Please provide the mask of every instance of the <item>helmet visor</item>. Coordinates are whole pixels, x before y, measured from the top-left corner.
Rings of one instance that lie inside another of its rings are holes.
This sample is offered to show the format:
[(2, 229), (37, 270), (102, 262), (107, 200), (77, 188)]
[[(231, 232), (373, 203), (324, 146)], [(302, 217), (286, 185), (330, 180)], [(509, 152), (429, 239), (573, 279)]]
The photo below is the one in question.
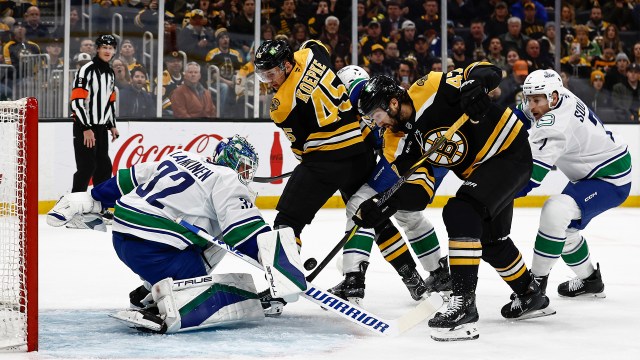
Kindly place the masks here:
[(279, 79), (280, 77), (284, 76), (284, 71), (279, 67), (274, 67), (274, 68), (266, 70), (256, 69), (256, 77), (257, 75), (259, 81), (265, 83), (270, 84), (275, 80)]

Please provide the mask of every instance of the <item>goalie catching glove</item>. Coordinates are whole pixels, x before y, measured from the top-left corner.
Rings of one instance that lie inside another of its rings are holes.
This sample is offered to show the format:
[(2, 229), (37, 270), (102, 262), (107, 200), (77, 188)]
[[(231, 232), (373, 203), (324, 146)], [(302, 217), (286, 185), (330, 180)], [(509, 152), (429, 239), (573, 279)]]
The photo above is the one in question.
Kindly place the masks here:
[(491, 103), (487, 90), (477, 79), (470, 79), (463, 83), (460, 89), (461, 98), (460, 99), (460, 104), (463, 111), (472, 119), (476, 121), (482, 120), (489, 110)]
[(89, 192), (76, 192), (64, 195), (48, 213), (46, 220), (48, 225), (56, 227), (62, 226), (80, 217), (84, 214), (94, 213), (96, 214), (102, 211), (102, 204), (98, 201), (94, 200)]
[(373, 228), (385, 221), (397, 211), (397, 199), (392, 196), (384, 204), (378, 204), (379, 200), (377, 195), (363, 202), (358, 209), (352, 219), (353, 219), (354, 223), (362, 228)]

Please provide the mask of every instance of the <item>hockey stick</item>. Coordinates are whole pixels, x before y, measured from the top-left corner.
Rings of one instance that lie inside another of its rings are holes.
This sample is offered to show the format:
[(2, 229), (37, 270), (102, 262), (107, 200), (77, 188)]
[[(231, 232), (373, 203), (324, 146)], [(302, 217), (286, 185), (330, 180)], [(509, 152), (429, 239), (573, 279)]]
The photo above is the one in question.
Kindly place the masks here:
[(254, 182), (261, 183), (269, 183), (286, 178), (290, 176), (291, 176), (292, 172), (288, 172), (277, 176), (269, 177), (254, 177), (252, 181)]
[[(379, 335), (396, 336), (409, 330), (435, 313), (443, 304), (443, 300), (441, 296), (435, 293), (399, 318), (388, 320), (380, 317), (356, 305), (335, 296), (307, 281), (307, 290), (300, 294), (308, 300), (359, 326)], [(176, 222), (197, 235), (259, 269), (263, 270), (262, 265), (254, 259), (240, 252), (219, 239), (183, 220), (178, 218)]]
[[(444, 145), (447, 140), (450, 140), (453, 134), (470, 118), (464, 113), (442, 136), (435, 140), (433, 144), (424, 152), (411, 168), (406, 171), (390, 188), (384, 191), (377, 202), (377, 206), (380, 207), (407, 181), (410, 176), (414, 174), (430, 156), (441, 147)], [(355, 224), (343, 237), (314, 270), (312, 273), (307, 276), (307, 281), (312, 281), (355, 234), (360, 227)]]

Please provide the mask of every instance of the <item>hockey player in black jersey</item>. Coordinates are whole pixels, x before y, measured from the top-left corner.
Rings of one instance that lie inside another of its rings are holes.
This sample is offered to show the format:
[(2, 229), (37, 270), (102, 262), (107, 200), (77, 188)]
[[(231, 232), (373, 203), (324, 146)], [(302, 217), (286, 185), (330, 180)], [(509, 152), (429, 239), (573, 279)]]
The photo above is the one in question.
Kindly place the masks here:
[[(440, 246), (434, 227), (421, 212), (425, 205), (417, 211), (398, 211), (394, 216), (399, 226), (404, 230), (405, 240), (394, 223), (388, 220), (371, 229), (359, 228), (345, 245), (343, 250), (342, 269), (345, 278), (336, 286), (330, 289), (331, 293), (359, 304), (365, 294), (365, 276), (374, 239), (384, 258), (398, 273), (414, 300), (421, 300), (426, 292), (450, 292), (451, 284), (446, 257), (441, 257)], [(402, 132), (395, 133), (379, 128), (375, 124), (361, 119), (360, 124), (365, 141), (372, 151), (379, 156), (376, 167), (365, 184), (352, 196), (346, 204), (348, 220), (346, 229), (349, 232), (354, 224), (351, 218), (361, 203), (377, 193), (386, 190), (398, 179), (398, 175), (391, 169), (397, 153), (402, 147), (406, 136)], [(357, 104), (360, 92), (370, 78), (363, 68), (350, 64), (336, 73), (349, 91), (351, 104)], [(409, 179), (407, 186), (415, 186), (419, 192), (425, 191), (423, 184), (424, 175), (418, 172), (414, 178)], [(411, 255), (411, 251), (415, 254), (421, 265), (431, 275), (424, 281), (416, 269), (416, 262)], [(447, 169), (439, 168), (439, 180), (446, 175)]]
[[(254, 62), (258, 79), (276, 90), (270, 109), (270, 117), (286, 134), (291, 143), (291, 150), (301, 162), (294, 170), (281, 196), (276, 208), (278, 212), (273, 227), (290, 227), (294, 230), (299, 248), (301, 244), (300, 235), (305, 225), (310, 224), (316, 213), (338, 189), (346, 201), (366, 180), (374, 165), (373, 155), (366, 148), (360, 127), (345, 87), (332, 69), (328, 50), (319, 42), (311, 40), (304, 43), (298, 51), (292, 52), (285, 40), (267, 40), (257, 49)], [(264, 292), (263, 302), (267, 315), (277, 315), (282, 308), (283, 301), (274, 301)]]
[[(397, 171), (401, 174), (413, 165), (421, 153), (460, 118), (471, 117), (428, 159), (426, 184), (430, 187), (433, 182), (432, 165), (446, 167), (464, 181), (454, 197), (449, 200), (443, 209), (443, 218), (449, 237), (449, 251), (453, 293), (447, 309), (429, 321), (433, 338), (441, 341), (474, 339), (480, 336), (475, 325), (478, 320), (475, 298), (478, 268), (481, 258), (493, 266), (514, 292), (513, 300), (502, 308), (502, 316), (511, 319), (519, 319), (550, 314), (549, 301), (527, 268), (521, 254), (509, 237), (513, 211), (513, 200), (516, 193), (526, 185), (532, 170), (531, 153), (522, 124), (510, 109), (497, 106), (489, 101), (488, 91), (498, 86), (502, 71), (488, 63), (473, 63), (465, 69), (457, 69), (447, 73), (433, 72), (415, 82), (408, 91), (398, 86), (391, 78), (380, 76), (372, 78), (362, 91), (358, 103), (359, 112), (388, 130), (408, 132), (410, 136), (405, 143), (402, 154), (396, 162)], [(355, 222), (364, 227), (371, 227), (385, 220), (397, 210), (392, 204), (405, 202), (390, 202), (391, 206), (377, 207), (375, 197), (364, 202), (354, 217)], [(393, 197), (402, 198), (406, 191), (404, 185)], [(433, 196), (432, 188), (425, 196)]]

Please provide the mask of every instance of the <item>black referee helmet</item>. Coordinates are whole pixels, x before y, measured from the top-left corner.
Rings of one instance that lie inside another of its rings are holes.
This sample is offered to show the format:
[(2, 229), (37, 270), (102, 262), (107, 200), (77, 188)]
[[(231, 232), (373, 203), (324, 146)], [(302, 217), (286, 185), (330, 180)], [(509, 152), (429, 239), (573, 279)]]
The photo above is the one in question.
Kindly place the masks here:
[(112, 35), (99, 35), (95, 42), (96, 49), (103, 45), (110, 45), (114, 47), (115, 49), (117, 46), (117, 42), (116, 38)]

